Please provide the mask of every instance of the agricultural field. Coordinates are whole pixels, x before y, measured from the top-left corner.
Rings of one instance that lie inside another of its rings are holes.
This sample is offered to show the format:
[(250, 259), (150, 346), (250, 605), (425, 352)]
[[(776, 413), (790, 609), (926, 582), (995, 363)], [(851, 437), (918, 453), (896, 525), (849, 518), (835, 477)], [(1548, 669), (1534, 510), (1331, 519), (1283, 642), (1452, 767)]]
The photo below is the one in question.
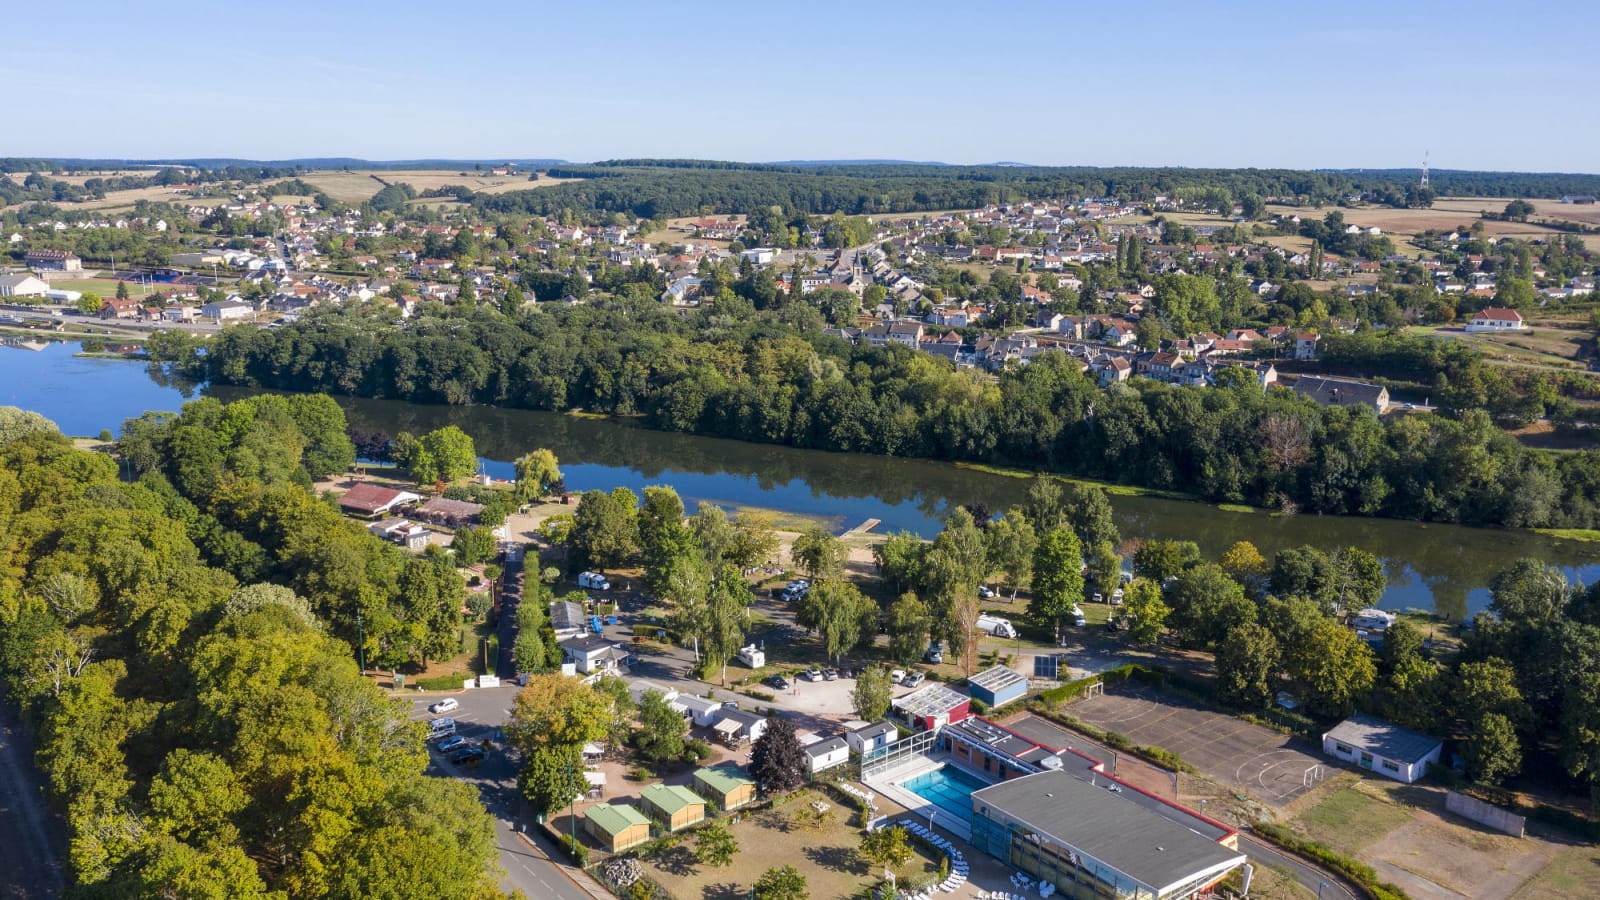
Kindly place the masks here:
[(529, 181), (526, 175), (496, 176), (473, 172), (453, 172), (437, 170), (353, 170), (349, 171), (321, 171), (304, 174), (300, 179), (321, 189), (330, 197), (344, 203), (359, 203), (371, 198), (387, 183), (402, 183), (410, 185), (419, 193), (455, 185), (466, 187), (476, 192), (497, 193), (545, 187), (567, 182), (572, 179), (555, 179), (542, 176), (536, 181)]
[[(1493, 236), (1508, 236), (1523, 239), (1548, 239), (1563, 232), (1531, 223), (1480, 220), (1480, 214), (1485, 211), (1499, 213), (1510, 200), (1503, 198), (1441, 198), (1429, 209), (1396, 209), (1381, 207), (1339, 208), (1346, 222), (1364, 227), (1377, 227), (1396, 241), (1397, 248), (1409, 253), (1415, 250), (1401, 240), (1427, 230), (1466, 229), (1481, 221), (1487, 234)], [(1295, 214), (1303, 217), (1324, 215), (1334, 207), (1319, 210), (1273, 205), (1268, 207), (1268, 212), (1285, 215)], [(1586, 242), (1591, 249), (1600, 249), (1600, 236), (1586, 236)]]

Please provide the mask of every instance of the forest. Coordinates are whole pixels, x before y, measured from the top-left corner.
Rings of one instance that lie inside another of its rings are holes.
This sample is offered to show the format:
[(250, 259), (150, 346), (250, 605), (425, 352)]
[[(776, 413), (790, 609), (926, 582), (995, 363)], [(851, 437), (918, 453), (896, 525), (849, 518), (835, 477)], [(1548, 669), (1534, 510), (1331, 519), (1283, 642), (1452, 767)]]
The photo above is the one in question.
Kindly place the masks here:
[[(1351, 194), (1370, 193), (1387, 203), (1419, 202), (1412, 187), (1418, 174), (1410, 171), (1298, 171), (1294, 170), (842, 164), (791, 166), (702, 161), (641, 159), (552, 167), (550, 176), (584, 180), (526, 191), (477, 196), (473, 203), (485, 212), (554, 215), (566, 210), (593, 213), (628, 213), (645, 218), (742, 213), (774, 205), (813, 214), (861, 215), (974, 207), (1033, 199), (1072, 197), (1115, 197), (1122, 200), (1152, 201), (1156, 196), (1201, 191), (1238, 200), (1248, 197), (1277, 197), (1292, 203), (1334, 204)], [(1440, 171), (1433, 174), (1434, 190), (1452, 195), (1541, 197), (1600, 192), (1600, 176)]]
[(312, 476), (342, 469), (354, 457), (339, 408), (325, 397), (194, 403), (180, 416), (154, 415), (132, 421), (113, 455), (76, 449), (46, 419), (26, 414), (0, 417), (0, 680), (36, 735), (37, 764), (71, 833), (72, 897), (383, 898), (430, 897), (491, 900), (502, 896), (489, 872), (495, 855), (492, 823), (470, 785), (427, 776), (422, 726), (356, 670), (354, 616), (363, 613), (372, 656), (425, 657), (442, 631), (454, 639), (462, 602), (462, 578), (440, 554), (409, 558), (342, 517), (307, 488)]
[(391, 319), (356, 310), (319, 312), (283, 329), (230, 329), (201, 351), (178, 340), (155, 349), (190, 375), (225, 384), (459, 405), (486, 405), (639, 417), (653, 428), (809, 448), (1011, 465), (1302, 512), (1365, 515), (1512, 527), (1594, 527), (1600, 523), (1600, 452), (1553, 454), (1525, 449), (1497, 426), (1472, 393), (1445, 414), (1386, 417), (1356, 408), (1322, 408), (1281, 388), (1264, 390), (1245, 377), (1212, 388), (1180, 387), (1139, 380), (1104, 391), (1066, 354), (1047, 354), (991, 377), (906, 348), (859, 346), (821, 335), (792, 306), (763, 311), (730, 290), (686, 318), (664, 308), (644, 291), (624, 290), (621, 296), (576, 306), (551, 304), (508, 315), (487, 307), (450, 311), (440, 308), (396, 328)]

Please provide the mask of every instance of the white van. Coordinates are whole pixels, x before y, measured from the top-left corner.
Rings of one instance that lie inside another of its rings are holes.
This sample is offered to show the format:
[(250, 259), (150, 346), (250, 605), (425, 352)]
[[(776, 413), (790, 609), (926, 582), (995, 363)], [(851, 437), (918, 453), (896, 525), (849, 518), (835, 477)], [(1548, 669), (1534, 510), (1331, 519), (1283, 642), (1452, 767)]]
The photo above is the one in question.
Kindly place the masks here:
[(1382, 632), (1393, 626), (1398, 619), (1397, 614), (1377, 609), (1362, 609), (1352, 617), (1349, 623), (1354, 629)]
[(594, 572), (584, 572), (579, 574), (577, 581), (578, 587), (596, 590), (610, 590), (611, 585), (608, 579), (602, 574)]

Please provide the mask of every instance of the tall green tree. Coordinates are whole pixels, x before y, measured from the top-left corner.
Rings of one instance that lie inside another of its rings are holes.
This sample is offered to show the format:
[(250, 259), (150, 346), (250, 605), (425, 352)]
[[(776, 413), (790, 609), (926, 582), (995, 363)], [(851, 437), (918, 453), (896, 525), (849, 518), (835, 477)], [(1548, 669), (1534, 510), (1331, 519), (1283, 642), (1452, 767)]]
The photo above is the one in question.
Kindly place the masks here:
[(749, 773), (765, 796), (773, 797), (792, 792), (804, 782), (809, 770), (809, 762), (798, 739), (793, 721), (785, 717), (775, 717), (769, 720), (767, 728), (753, 745), (749, 765)]
[(1219, 695), (1229, 702), (1245, 708), (1262, 709), (1270, 705), (1274, 695), (1274, 678), (1279, 666), (1280, 658), (1277, 642), (1270, 631), (1262, 625), (1251, 622), (1238, 626), (1225, 635), (1217, 647), (1216, 664)]
[(684, 753), (688, 731), (687, 720), (671, 707), (661, 692), (650, 689), (644, 693), (639, 704), (639, 726), (634, 735), (634, 742), (645, 758), (655, 762), (680, 759)]
[(717, 819), (695, 832), (695, 846), (694, 853), (696, 861), (714, 868), (724, 868), (732, 865), (739, 851), (739, 846), (736, 838), (724, 819)]
[(876, 602), (862, 593), (853, 583), (839, 580), (817, 581), (798, 606), (796, 618), (798, 624), (817, 631), (828, 656), (838, 661), (849, 650), (875, 635), (879, 610)]
[(891, 705), (892, 693), (892, 684), (888, 670), (881, 666), (870, 666), (859, 674), (851, 694), (853, 708), (858, 718), (870, 722), (879, 721), (887, 714)]
[(1165, 602), (1160, 586), (1148, 579), (1138, 577), (1126, 588), (1122, 612), (1129, 617), (1128, 639), (1138, 644), (1154, 644), (1164, 629), (1172, 609)]
[(518, 502), (524, 504), (535, 502), (549, 493), (552, 487), (562, 479), (556, 455), (547, 448), (538, 448), (517, 458), (514, 463), (515, 483), (515, 496)]
[(890, 655), (897, 662), (907, 665), (914, 663), (921, 657), (929, 643), (931, 630), (930, 613), (926, 604), (921, 601), (915, 593), (908, 592), (901, 595), (890, 608), (889, 619)]
[(638, 552), (639, 528), (637, 513), (637, 497), (627, 488), (618, 488), (609, 493), (596, 490), (587, 491), (581, 496), (568, 540), (580, 564), (608, 568), (618, 567)]
[(798, 535), (792, 545), (790, 552), (791, 558), (802, 573), (812, 581), (837, 578), (842, 574), (847, 550), (841, 541), (818, 526), (809, 526)]
[(1028, 611), (1034, 621), (1059, 628), (1062, 620), (1074, 605), (1083, 598), (1082, 551), (1077, 535), (1068, 527), (1058, 527), (1044, 535), (1037, 545), (1033, 565), (1033, 589)]
[(1032, 524), (1019, 509), (1012, 509), (985, 530), (989, 574), (1002, 573), (1002, 589), (1007, 590), (1014, 601), (1020, 589), (1030, 584), (1033, 568), (1033, 558), (1039, 540)]
[(705, 604), (704, 617), (703, 664), (708, 672), (712, 668), (720, 668), (722, 682), (726, 685), (726, 663), (741, 648), (751, 621), (751, 597), (748, 586), (737, 568), (729, 563), (724, 563), (716, 569)]

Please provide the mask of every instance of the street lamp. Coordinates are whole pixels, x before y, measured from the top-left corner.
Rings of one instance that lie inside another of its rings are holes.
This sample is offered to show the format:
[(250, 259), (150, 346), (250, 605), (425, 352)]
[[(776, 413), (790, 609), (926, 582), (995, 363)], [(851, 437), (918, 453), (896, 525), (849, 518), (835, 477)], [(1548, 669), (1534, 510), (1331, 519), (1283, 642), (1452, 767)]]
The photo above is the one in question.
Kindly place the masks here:
[(1317, 894), (1318, 900), (1322, 900), (1322, 895), (1323, 889), (1327, 887), (1330, 882), (1326, 880), (1322, 880), (1319, 885)]

